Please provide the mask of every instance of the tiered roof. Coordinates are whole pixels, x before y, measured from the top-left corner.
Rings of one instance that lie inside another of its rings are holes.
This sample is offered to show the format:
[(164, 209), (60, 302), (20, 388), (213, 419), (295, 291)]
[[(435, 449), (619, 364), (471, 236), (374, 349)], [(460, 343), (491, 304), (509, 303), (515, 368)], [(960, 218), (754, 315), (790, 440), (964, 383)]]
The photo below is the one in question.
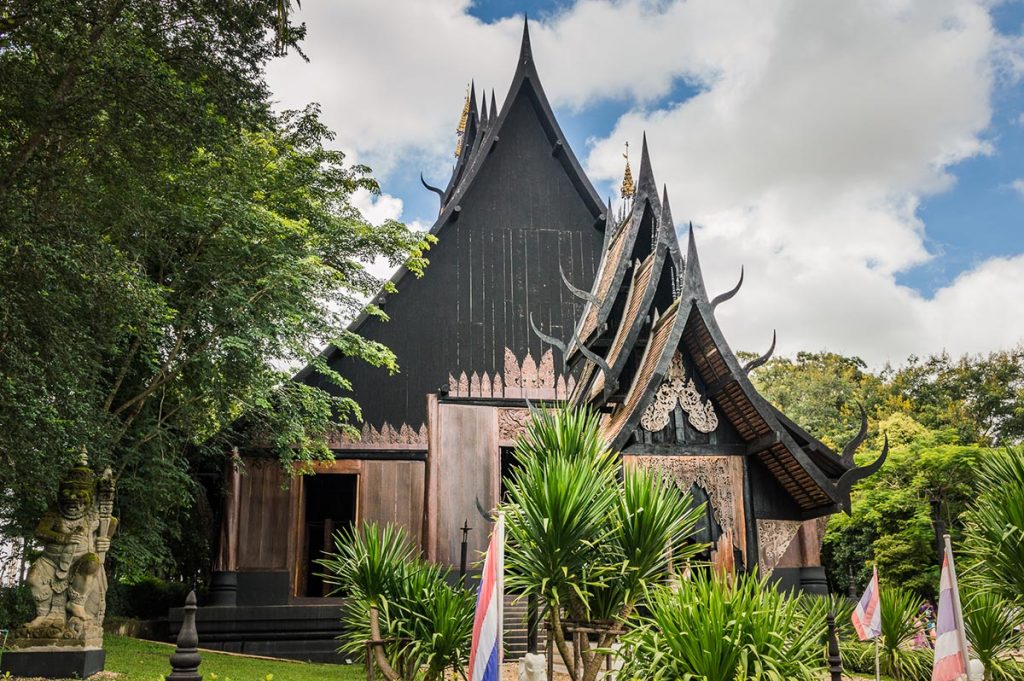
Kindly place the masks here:
[[(609, 240), (567, 354), (572, 365), (581, 365), (579, 382), (569, 401), (604, 410), (603, 432), (614, 448), (629, 453), (643, 450), (635, 437), (641, 421), (668, 376), (673, 361), (690, 367), (704, 395), (695, 399), (711, 400), (711, 412), (723, 415), (742, 442), (745, 454), (759, 460), (797, 505), (802, 515), (809, 518), (829, 514), (840, 508), (849, 509), (849, 490), (853, 483), (879, 469), (886, 453), (869, 467), (855, 467), (852, 454), (863, 438), (863, 433), (839, 456), (767, 402), (755, 389), (747, 374), (769, 358), (773, 349), (743, 366), (726, 342), (715, 317), (715, 308), (736, 294), (742, 282), (726, 293), (709, 300), (691, 225), (686, 258), (680, 256), (667, 194), (657, 198), (646, 138), (643, 147), (636, 196)], [(717, 415), (705, 432), (717, 430)]]

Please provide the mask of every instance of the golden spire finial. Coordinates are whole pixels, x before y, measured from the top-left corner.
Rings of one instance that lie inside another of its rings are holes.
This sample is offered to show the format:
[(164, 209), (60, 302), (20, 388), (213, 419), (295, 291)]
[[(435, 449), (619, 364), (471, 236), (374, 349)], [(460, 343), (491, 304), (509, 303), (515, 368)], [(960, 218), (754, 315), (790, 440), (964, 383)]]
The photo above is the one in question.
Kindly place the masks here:
[(458, 157), (461, 153), (463, 138), (466, 130), (470, 105), (470, 89), (467, 85), (465, 100), (456, 134), (457, 136), (457, 144), (454, 152), (454, 156)]
[(627, 140), (625, 146), (625, 150), (623, 157), (625, 160), (625, 166), (623, 179), (620, 192), (623, 199), (627, 199), (632, 198), (635, 194), (635, 189), (629, 160), (628, 151), (629, 145)]

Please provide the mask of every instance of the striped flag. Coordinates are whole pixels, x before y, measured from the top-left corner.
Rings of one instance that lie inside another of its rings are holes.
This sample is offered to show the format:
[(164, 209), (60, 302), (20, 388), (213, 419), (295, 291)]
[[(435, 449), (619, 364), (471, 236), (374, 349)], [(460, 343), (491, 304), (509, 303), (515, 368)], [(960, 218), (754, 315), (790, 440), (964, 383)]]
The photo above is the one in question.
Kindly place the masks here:
[(468, 674), (468, 681), (500, 681), (500, 665), (503, 657), (502, 634), (503, 596), (504, 515), (499, 512), (491, 537), (486, 555), (479, 589), (474, 622)]
[(877, 638), (881, 633), (881, 610), (879, 604), (879, 588), (877, 566), (873, 571), (872, 577), (852, 616), (852, 622), (858, 636), (861, 641)]
[(967, 660), (966, 641), (960, 623), (962, 619), (959, 607), (958, 589), (955, 568), (947, 536), (940, 581), (940, 588), (936, 630), (935, 657), (931, 681), (955, 681), (967, 676)]

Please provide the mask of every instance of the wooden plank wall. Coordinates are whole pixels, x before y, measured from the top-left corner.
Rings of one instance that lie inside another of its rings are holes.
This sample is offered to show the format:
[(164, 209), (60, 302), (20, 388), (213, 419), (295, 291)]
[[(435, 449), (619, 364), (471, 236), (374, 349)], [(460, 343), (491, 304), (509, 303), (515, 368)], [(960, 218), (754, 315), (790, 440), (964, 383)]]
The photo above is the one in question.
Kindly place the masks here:
[(362, 470), (358, 483), (359, 496), (357, 517), (364, 522), (393, 523), (406, 528), (413, 543), (419, 547), (422, 534), (425, 464), (419, 461), (381, 461), (367, 460), (362, 462)]
[(437, 562), (458, 568), (461, 549), (461, 526), (467, 519), (472, 530), (469, 536), (469, 564), (474, 563), (485, 549), (491, 525), (482, 518), (476, 507), (476, 499), (486, 509), (493, 508), (497, 499), (500, 469), (498, 441), (497, 410), (492, 407), (441, 403), (438, 407), (439, 434), (437, 440), (437, 449), (430, 452), (437, 473), (436, 492), (436, 531), (433, 555)]
[(238, 527), (238, 552), (237, 565), (239, 570), (283, 570), (289, 568), (291, 511), (296, 485), (286, 485), (286, 477), (276, 460), (247, 458), (245, 462), (245, 471), (239, 480), (240, 515)]

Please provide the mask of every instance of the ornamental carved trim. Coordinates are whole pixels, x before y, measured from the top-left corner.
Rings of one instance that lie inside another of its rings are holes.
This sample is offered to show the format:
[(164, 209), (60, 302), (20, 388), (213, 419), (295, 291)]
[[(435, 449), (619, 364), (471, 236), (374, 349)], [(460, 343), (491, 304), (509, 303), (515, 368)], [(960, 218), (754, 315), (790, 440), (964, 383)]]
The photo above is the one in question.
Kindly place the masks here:
[(426, 448), (428, 443), (427, 428), (424, 423), (416, 429), (404, 423), (397, 428), (385, 421), (379, 430), (367, 423), (363, 423), (359, 436), (355, 437), (346, 434), (338, 433), (329, 440), (328, 447), (336, 449), (350, 449), (371, 446), (377, 448)]
[(494, 374), (462, 371), (448, 374), (449, 397), (516, 399), (565, 400), (575, 387), (575, 379), (569, 375), (555, 373), (553, 353), (549, 348), (541, 356), (539, 362), (528, 352), (521, 362), (510, 349), (505, 347), (502, 372)]
[(679, 490), (688, 494), (695, 483), (707, 493), (713, 517), (722, 530), (722, 534), (730, 533), (735, 537), (737, 532), (735, 512), (735, 501), (730, 469), (727, 457), (707, 456), (635, 456), (637, 465), (646, 469), (659, 471), (674, 482)]
[(641, 417), (640, 426), (650, 432), (660, 431), (669, 425), (673, 411), (677, 405), (687, 414), (689, 423), (698, 431), (704, 433), (711, 433), (718, 427), (719, 421), (712, 402), (701, 395), (692, 377), (687, 376), (678, 351), (673, 357), (668, 371), (663, 382), (656, 391), (653, 402), (647, 407)]
[(758, 540), (759, 567), (762, 574), (767, 575), (773, 571), (789, 547), (802, 525), (802, 521), (762, 519), (756, 521)]
[(499, 440), (503, 442), (510, 441), (515, 441), (521, 433), (525, 431), (530, 422), (530, 413), (528, 409), (522, 408), (503, 408), (498, 410), (498, 432)]

